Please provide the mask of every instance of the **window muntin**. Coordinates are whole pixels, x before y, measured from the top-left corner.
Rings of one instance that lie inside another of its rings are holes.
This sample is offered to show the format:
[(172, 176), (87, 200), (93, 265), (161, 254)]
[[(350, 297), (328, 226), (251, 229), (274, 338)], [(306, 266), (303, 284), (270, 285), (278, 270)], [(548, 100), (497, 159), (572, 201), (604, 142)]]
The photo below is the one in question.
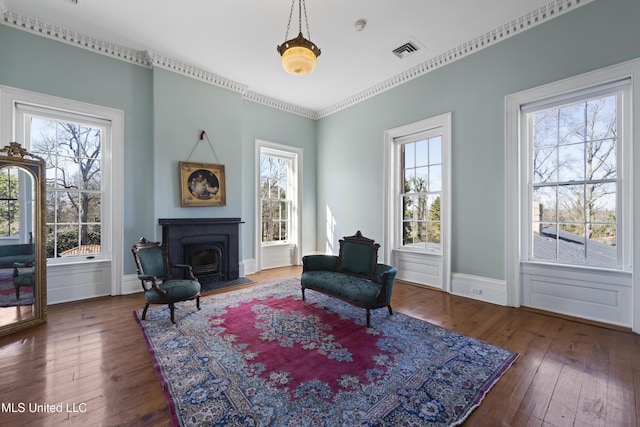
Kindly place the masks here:
[(105, 128), (94, 124), (85, 124), (78, 121), (36, 116), (30, 116), (30, 152), (45, 159), (46, 163), (46, 196), (47, 258), (56, 258), (93, 257), (101, 253), (102, 241), (102, 151)]
[(530, 211), (532, 213), (529, 260), (607, 268), (621, 268), (619, 233), (620, 179), (618, 154), (620, 143), (619, 139), (621, 90), (611, 90), (607, 93), (594, 96), (584, 95), (582, 99), (574, 99), (569, 103), (550, 106), (527, 113), (532, 164), (530, 176)]
[(400, 191), (401, 211), (401, 248), (421, 251), (442, 252), (441, 232), (442, 228), (441, 215), (442, 183), (442, 135), (440, 130), (439, 134), (414, 138), (400, 144), (401, 174), (402, 178)]
[(290, 241), (292, 200), (291, 181), (291, 160), (273, 155), (260, 155), (260, 189), (261, 211), (261, 244), (286, 243)]
[(20, 186), (18, 176), (18, 169), (7, 167), (0, 170), (0, 238), (5, 237), (12, 237), (18, 235), (20, 228), (20, 219), (19, 215), (20, 211), (19, 190)]

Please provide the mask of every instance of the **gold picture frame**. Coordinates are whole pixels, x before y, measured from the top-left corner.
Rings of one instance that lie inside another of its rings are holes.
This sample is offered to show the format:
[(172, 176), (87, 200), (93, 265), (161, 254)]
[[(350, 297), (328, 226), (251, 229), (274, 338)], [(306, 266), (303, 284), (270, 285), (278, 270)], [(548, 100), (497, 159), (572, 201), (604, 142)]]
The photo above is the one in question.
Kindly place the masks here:
[(181, 191), (181, 206), (185, 207), (210, 206), (226, 206), (225, 176), (225, 170), (224, 165), (187, 162), (179, 162)]

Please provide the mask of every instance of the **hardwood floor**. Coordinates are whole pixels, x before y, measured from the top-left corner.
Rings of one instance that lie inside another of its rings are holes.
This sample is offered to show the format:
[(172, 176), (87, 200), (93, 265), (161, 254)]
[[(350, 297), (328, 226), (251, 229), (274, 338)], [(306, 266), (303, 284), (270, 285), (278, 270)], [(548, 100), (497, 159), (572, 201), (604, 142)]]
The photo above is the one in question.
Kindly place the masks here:
[[(640, 336), (628, 332), (608, 329), (520, 309), (508, 308), (455, 296), (403, 282), (396, 282), (392, 303), (394, 311), (414, 316), (519, 353), (520, 357), (492, 389), (481, 404), (465, 422), (463, 426), (638, 426), (640, 399)], [(50, 306), (48, 324), (0, 338), (0, 424), (15, 426), (116, 426), (170, 426), (171, 421), (167, 404), (140, 331), (131, 312), (142, 307), (142, 296), (138, 294), (89, 300)], [(300, 268), (283, 268), (248, 276), (259, 283), (300, 276)]]

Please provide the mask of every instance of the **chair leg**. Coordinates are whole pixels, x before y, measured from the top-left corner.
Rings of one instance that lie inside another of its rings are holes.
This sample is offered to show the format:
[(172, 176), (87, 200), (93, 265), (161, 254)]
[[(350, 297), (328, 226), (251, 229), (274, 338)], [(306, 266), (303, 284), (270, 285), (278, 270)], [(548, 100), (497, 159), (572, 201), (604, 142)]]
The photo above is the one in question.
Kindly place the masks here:
[(173, 303), (169, 303), (170, 315), (171, 322), (174, 324), (176, 323), (174, 317), (174, 315), (175, 307)]
[(389, 315), (393, 315), (393, 313), (391, 305), (388, 305), (388, 307)]
[(145, 320), (148, 308), (149, 308), (149, 303), (146, 303), (144, 309), (142, 313), (142, 320)]
[(197, 309), (199, 310), (201, 309), (200, 304), (200, 296), (198, 296), (196, 297), (196, 301)]
[(302, 300), (305, 301), (305, 288), (301, 288), (302, 294)]
[(367, 308), (366, 311), (366, 316), (367, 326), (369, 329), (370, 325), (370, 309)]

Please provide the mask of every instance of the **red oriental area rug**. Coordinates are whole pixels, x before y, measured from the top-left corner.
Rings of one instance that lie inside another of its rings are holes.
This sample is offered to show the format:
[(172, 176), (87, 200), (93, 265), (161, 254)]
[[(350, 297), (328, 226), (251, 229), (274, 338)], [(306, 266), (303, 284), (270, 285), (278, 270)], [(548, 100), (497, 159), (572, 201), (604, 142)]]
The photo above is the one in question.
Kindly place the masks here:
[(0, 307), (8, 307), (28, 305), (33, 304), (33, 286), (22, 286), (20, 289), (19, 300), (16, 296), (16, 292), (12, 277), (10, 273), (7, 273), (3, 270), (0, 274)]
[(155, 307), (148, 312), (146, 321), (139, 321), (139, 312), (133, 313), (140, 325), (166, 395), (176, 425), (301, 426), (448, 426), (460, 424), (479, 403), (491, 387), (517, 358), (517, 354), (399, 313), (389, 317), (386, 310), (372, 311), (372, 328), (366, 328), (364, 311), (318, 293), (308, 293), (306, 302), (302, 302), (299, 282), (295, 280), (208, 296), (201, 299), (202, 311), (195, 310), (195, 304), (183, 303), (176, 310), (176, 325), (171, 325), (167, 308)]

